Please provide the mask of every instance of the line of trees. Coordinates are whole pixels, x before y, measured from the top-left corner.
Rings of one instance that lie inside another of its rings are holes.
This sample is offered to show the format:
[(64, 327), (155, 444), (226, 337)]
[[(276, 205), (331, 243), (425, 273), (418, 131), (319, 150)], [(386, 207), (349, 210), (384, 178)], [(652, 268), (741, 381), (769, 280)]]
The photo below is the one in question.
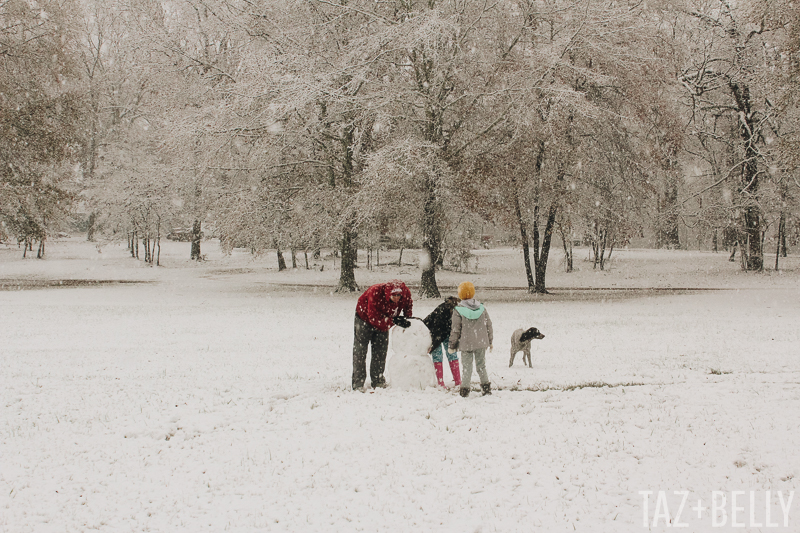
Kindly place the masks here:
[(787, 231), (798, 221), (798, 8), (789, 0), (672, 0), (656, 3), (631, 0), (165, 0), (0, 0), (0, 237), (25, 242), (26, 251), (64, 227), (76, 209), (89, 215), (89, 239), (127, 239), (135, 256), (142, 241), (145, 260), (157, 263), (161, 233), (175, 226), (192, 229), (192, 259), (200, 259), (201, 226), (212, 226), (226, 249), (277, 250), (306, 251), (334, 245), (341, 257), (339, 291), (357, 291), (355, 267), (359, 243), (375, 242), (377, 234), (415, 235), (423, 249), (421, 296), (439, 297), (436, 275), (447, 255), (473, 246), (482, 220), (514, 231), (521, 245), (529, 292), (545, 292), (548, 259), (554, 238), (560, 237), (569, 270), (573, 239), (589, 240), (599, 269), (615, 248), (648, 231), (660, 246), (680, 248), (682, 226), (739, 248), (743, 270), (762, 270), (766, 237), (775, 231), (776, 259), (787, 251)]

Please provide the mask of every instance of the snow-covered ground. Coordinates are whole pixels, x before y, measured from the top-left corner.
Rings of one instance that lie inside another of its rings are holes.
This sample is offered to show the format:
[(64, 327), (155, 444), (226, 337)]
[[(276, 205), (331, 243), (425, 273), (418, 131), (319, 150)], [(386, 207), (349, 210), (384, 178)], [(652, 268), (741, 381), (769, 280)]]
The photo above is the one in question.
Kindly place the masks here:
[[(77, 237), (49, 244), (47, 260), (23, 259), (17, 247), (0, 247), (0, 452), (0, 532), (150, 531), (185, 532), (212, 531), (426, 531), (449, 532), (582, 531), (592, 532), (667, 531), (667, 517), (691, 531), (800, 531), (800, 494), (788, 501), (800, 478), (800, 256), (781, 260), (782, 271), (744, 274), (722, 252), (616, 250), (607, 271), (593, 271), (583, 249), (576, 254), (577, 273), (565, 274), (555, 253), (547, 276), (552, 295), (536, 296), (508, 288), (525, 286), (521, 252), (507, 248), (480, 250), (470, 273), (443, 271), (437, 277), (444, 294), (452, 294), (458, 281), (472, 280), (495, 325), (494, 351), (486, 359), (495, 394), (465, 398), (436, 389), (350, 392), (353, 315), (358, 294), (333, 294), (339, 272), (330, 256), (312, 268), (277, 272), (274, 255), (254, 259), (242, 250), (224, 257), (212, 241), (203, 243), (206, 262), (190, 263), (187, 243), (164, 242), (159, 269), (129, 258), (124, 247), (109, 245), (100, 250)], [(533, 369), (507, 363), (512, 330), (536, 325), (547, 337), (533, 344)], [(417, 286), (420, 271), (413, 265), (366, 268), (363, 257), (355, 277), (362, 286), (396, 277)], [(42, 288), (47, 280), (138, 281), (87, 286)], [(425, 317), (440, 301), (416, 300), (414, 314)], [(407, 249), (403, 263), (417, 260)], [(696, 291), (640, 289), (725, 289)]]

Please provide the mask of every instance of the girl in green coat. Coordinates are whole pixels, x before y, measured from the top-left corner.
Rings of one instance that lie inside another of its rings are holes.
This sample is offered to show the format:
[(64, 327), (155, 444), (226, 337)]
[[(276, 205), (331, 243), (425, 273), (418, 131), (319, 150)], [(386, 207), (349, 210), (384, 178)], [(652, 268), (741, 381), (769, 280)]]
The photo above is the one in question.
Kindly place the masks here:
[(460, 393), (462, 397), (467, 397), (470, 392), (470, 385), (474, 359), (476, 369), (479, 376), (483, 395), (491, 394), (491, 387), (486, 369), (485, 358), (486, 349), (492, 350), (493, 340), (493, 331), (491, 319), (484, 305), (475, 299), (475, 288), (471, 282), (464, 282), (459, 285), (458, 295), (461, 300), (460, 304), (453, 310), (452, 323), (448, 351), (452, 352), (461, 351), (461, 369), (462, 373)]

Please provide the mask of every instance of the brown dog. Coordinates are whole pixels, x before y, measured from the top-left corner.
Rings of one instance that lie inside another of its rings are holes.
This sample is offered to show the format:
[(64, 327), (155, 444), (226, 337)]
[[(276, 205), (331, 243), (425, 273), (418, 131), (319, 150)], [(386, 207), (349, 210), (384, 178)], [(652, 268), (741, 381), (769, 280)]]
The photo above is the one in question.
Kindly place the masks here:
[(527, 367), (532, 367), (531, 356), (531, 340), (535, 339), (539, 340), (545, 337), (537, 328), (533, 327), (526, 330), (524, 329), (518, 329), (514, 331), (511, 337), (511, 346), (509, 367), (513, 366), (514, 358), (519, 351), (523, 351), (523, 363), (527, 363)]

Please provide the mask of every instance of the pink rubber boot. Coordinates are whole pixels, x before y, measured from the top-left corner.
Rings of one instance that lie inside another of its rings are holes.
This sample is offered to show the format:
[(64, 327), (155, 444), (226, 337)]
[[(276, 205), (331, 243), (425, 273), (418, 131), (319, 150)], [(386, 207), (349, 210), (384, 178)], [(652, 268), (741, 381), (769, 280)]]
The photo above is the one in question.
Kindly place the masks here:
[(450, 368), (455, 382), (455, 386), (459, 386), (461, 383), (461, 379), (460, 368), (458, 359), (449, 362)]
[(439, 386), (444, 387), (445, 387), (443, 380), (443, 364), (440, 362), (434, 362), (434, 366), (437, 380)]

